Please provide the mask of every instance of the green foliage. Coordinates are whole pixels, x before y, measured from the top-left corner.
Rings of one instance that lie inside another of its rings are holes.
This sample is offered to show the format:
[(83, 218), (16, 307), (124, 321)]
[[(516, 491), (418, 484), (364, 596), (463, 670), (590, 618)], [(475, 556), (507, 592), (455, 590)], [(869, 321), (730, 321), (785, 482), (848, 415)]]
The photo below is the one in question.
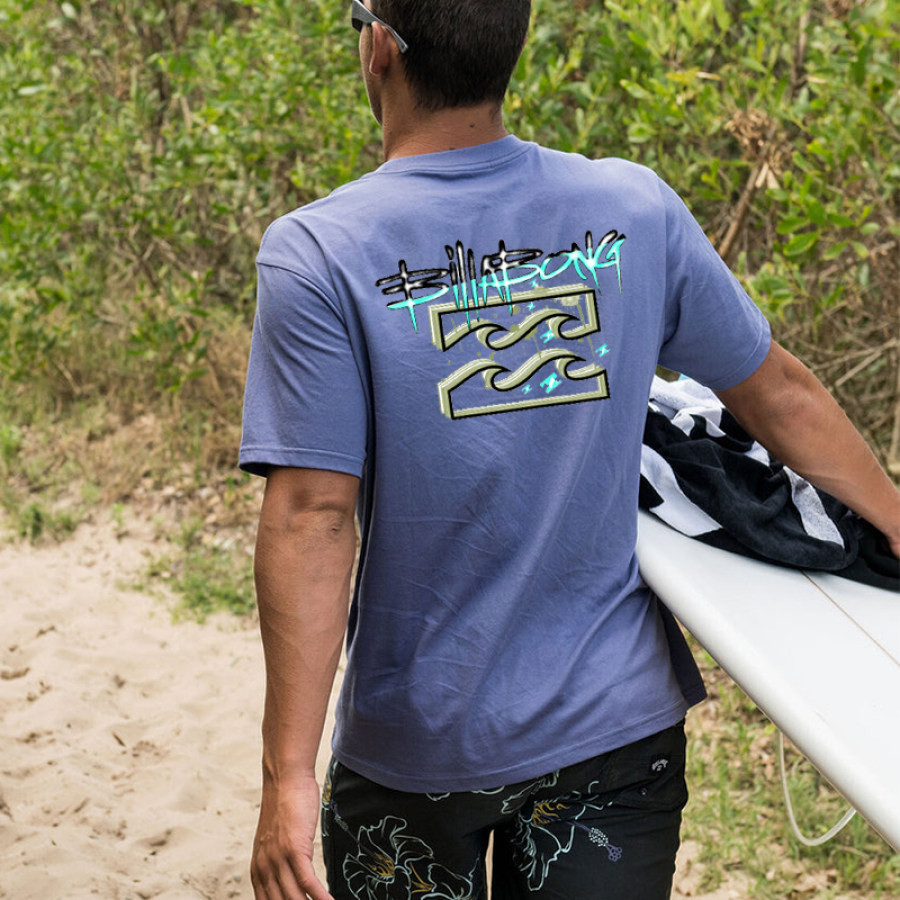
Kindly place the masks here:
[(0, 508), (6, 513), (10, 528), (17, 538), (36, 544), (43, 542), (47, 538), (58, 541), (73, 534), (84, 514), (84, 509), (55, 509), (39, 501), (24, 499), (9, 488), (4, 488), (0, 493)]
[(81, 473), (72, 461), (66, 460), (59, 443), (31, 426), (24, 427), (13, 422), (7, 398), (0, 397), (0, 517), (3, 527), (18, 538), (36, 544), (48, 540), (61, 540), (70, 535), (100, 499), (100, 490), (97, 485), (80, 477)]
[(8, 476), (11, 468), (17, 458), (22, 447), (22, 434), (21, 429), (11, 424), (0, 424), (0, 476)]
[(581, 2), (571, 6), (536, 0), (533, 33), (518, 68), (508, 119), (519, 134), (571, 151), (627, 157), (652, 166), (681, 193), (721, 247), (733, 208), (752, 176), (750, 222), (739, 259), (732, 253), (754, 295), (773, 317), (783, 315), (789, 303), (808, 302), (813, 315), (839, 301), (845, 291), (871, 288), (867, 260), (886, 239), (898, 235), (900, 106), (900, 32), (895, 28), (900, 12), (898, 0), (826, 5), (770, 0), (735, 3), (728, 0), (653, 0)]
[[(370, 162), (374, 127), (353, 74), (358, 66), (343, 4), (272, 0), (262, 5), (221, 0), (84, 0), (80, 3), (0, 2), (0, 260), (0, 377), (16, 382), (46, 379), (70, 393), (102, 389), (118, 374), (151, 369), (154, 389), (176, 388), (201, 373), (216, 316), (247, 313), (253, 292), (253, 258), (265, 222), (349, 178)], [(98, 371), (96, 353), (110, 343), (125, 351), (116, 357), (117, 374)], [(74, 347), (94, 347), (94, 354), (75, 353)]]
[[(377, 128), (368, 110), (344, 0), (79, 0), (0, 0), (0, 378), (6, 383), (43, 384), (59, 398), (101, 396), (130, 383), (138, 396), (182, 387), (209, 369), (209, 348), (225, 324), (252, 311), (254, 254), (263, 229), (272, 218), (368, 170), (377, 162)], [(633, 158), (654, 167), (682, 194), (766, 310), (777, 319), (796, 303), (812, 316), (839, 302), (895, 289), (895, 281), (872, 266), (872, 258), (897, 245), (900, 159), (895, 151), (900, 131), (900, 0), (812, 3), (787, 0), (633, 0), (578, 0), (570, 4), (535, 0), (532, 34), (516, 72), (506, 119), (514, 132), (568, 150)], [(725, 239), (743, 193), (749, 202), (735, 240)]]

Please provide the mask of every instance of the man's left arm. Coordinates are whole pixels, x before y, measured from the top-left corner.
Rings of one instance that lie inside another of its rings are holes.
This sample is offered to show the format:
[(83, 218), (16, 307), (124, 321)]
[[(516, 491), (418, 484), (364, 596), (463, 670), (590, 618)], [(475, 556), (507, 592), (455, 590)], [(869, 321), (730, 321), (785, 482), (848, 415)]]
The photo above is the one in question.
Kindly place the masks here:
[(773, 341), (767, 356), (755, 373), (737, 386), (716, 393), (746, 430), (784, 464), (852, 509), (886, 536), (895, 555), (900, 557), (900, 494), (880, 465), (869, 447), (830, 394), (806, 366)]

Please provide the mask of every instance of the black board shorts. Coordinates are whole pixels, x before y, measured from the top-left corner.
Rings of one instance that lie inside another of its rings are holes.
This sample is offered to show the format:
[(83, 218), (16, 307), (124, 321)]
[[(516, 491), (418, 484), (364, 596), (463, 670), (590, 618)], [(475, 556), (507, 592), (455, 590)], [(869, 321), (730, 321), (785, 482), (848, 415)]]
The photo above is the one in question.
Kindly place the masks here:
[[(619, 749), (528, 781), (489, 790), (439, 794), (408, 793), (379, 786), (332, 759), (322, 796), (323, 845), (329, 888), (336, 900), (482, 900), (487, 897), (487, 868), (490, 861), (492, 900), (669, 900), (683, 808), (686, 802), (684, 722)], [(494, 837), (489, 861), (489, 837)]]

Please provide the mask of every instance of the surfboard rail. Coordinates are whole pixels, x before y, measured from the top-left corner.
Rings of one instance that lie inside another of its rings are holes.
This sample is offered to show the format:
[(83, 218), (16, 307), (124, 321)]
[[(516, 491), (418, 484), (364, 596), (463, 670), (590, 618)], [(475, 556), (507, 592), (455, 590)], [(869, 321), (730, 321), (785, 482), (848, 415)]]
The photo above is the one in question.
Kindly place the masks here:
[(900, 766), (892, 756), (900, 741), (900, 595), (830, 575), (789, 570), (714, 548), (679, 533), (645, 512), (640, 513), (637, 552), (641, 573), (647, 584), (713, 657), (796, 746), (895, 849), (900, 850)]

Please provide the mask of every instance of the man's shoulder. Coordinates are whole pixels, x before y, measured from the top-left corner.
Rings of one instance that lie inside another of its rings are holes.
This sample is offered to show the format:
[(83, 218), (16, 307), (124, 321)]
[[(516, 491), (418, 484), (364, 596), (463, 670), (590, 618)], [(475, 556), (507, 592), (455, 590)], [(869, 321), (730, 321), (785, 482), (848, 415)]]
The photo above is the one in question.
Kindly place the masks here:
[(276, 218), (270, 227), (287, 227), (288, 223), (298, 223), (313, 222), (320, 225), (345, 213), (349, 207), (363, 205), (371, 194), (378, 191), (377, 179), (373, 177), (377, 173), (377, 169), (336, 187), (328, 193), (291, 210)]
[(583, 168), (587, 171), (601, 171), (626, 175), (633, 178), (655, 180), (659, 177), (653, 170), (647, 166), (622, 157), (597, 154), (584, 151), (563, 150), (538, 143), (536, 147), (545, 160), (556, 160), (565, 165), (575, 168)]
[(659, 214), (663, 211), (665, 183), (653, 169), (625, 158), (559, 150), (551, 147), (538, 146), (539, 160), (535, 170), (549, 186), (554, 196), (561, 195), (573, 198), (573, 202), (592, 203), (642, 216)]
[(620, 157), (561, 150), (538, 144), (539, 170), (548, 176), (580, 185), (586, 189), (597, 188), (609, 199), (617, 199), (625, 203), (633, 201), (644, 203), (658, 201), (661, 193), (661, 185), (665, 184), (654, 170), (642, 164)]
[(290, 268), (284, 261), (301, 253), (308, 258), (310, 254), (321, 255), (326, 247), (336, 244), (342, 245), (352, 238), (353, 230), (359, 228), (365, 220), (365, 214), (371, 203), (371, 183), (367, 175), (340, 186), (330, 193), (283, 214), (270, 223), (263, 236), (257, 260), (259, 264), (280, 265)]

